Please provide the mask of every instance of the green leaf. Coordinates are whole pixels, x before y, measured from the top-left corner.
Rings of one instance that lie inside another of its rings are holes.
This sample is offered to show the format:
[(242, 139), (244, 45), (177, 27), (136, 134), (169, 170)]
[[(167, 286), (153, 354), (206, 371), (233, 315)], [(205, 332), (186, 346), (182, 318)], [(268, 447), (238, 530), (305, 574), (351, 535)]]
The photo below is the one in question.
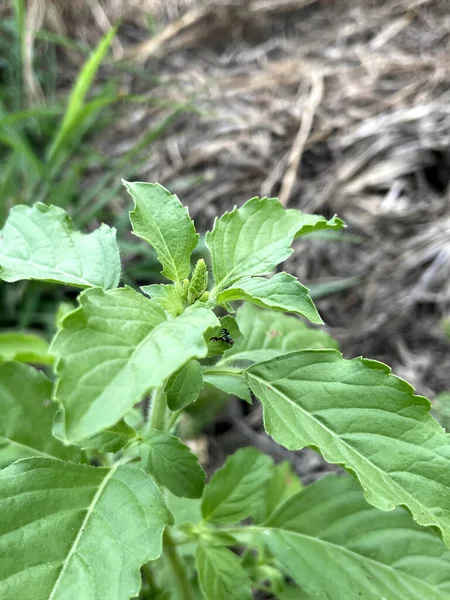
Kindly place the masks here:
[(265, 521), (273, 512), (277, 507), (292, 496), (296, 494), (303, 488), (300, 480), (292, 470), (292, 465), (288, 461), (284, 461), (276, 465), (274, 463), (271, 467), (271, 478), (267, 481), (263, 496), (263, 500), (258, 507), (259, 510), (255, 513), (254, 518), (257, 523)]
[(337, 342), (323, 330), (311, 328), (297, 318), (285, 315), (269, 310), (262, 310), (245, 303), (237, 312), (237, 321), (243, 336), (233, 346), (225, 352), (220, 364), (242, 360), (257, 362), (265, 360), (296, 350), (311, 348), (338, 348)]
[(225, 370), (216, 369), (213, 367), (211, 371), (205, 371), (204, 376), (204, 382), (209, 384), (231, 395), (233, 395), (251, 404), (252, 402), (250, 391), (246, 382), (242, 375), (231, 371), (229, 373)]
[(435, 397), (432, 404), (432, 413), (445, 430), (450, 431), (450, 392), (442, 392)]
[(101, 287), (105, 289), (117, 287), (120, 276), (120, 257), (115, 238), (116, 230), (103, 224), (90, 234), (83, 234), (73, 230), (72, 221), (65, 211), (58, 207), (38, 203), (31, 207), (19, 205), (12, 208), (0, 236), (0, 278), (9, 283), (24, 279), (36, 279), (84, 287)]
[(201, 545), (198, 546), (196, 554), (197, 566), (201, 588), (205, 597), (209, 600), (252, 600), (252, 596), (250, 582), (248, 575), (241, 565), (238, 557), (230, 550), (221, 546)]
[(193, 499), (181, 498), (167, 490), (165, 494), (165, 499), (168, 507), (174, 519), (174, 525), (177, 527), (183, 524), (188, 523), (197, 524), (202, 520), (201, 513), (201, 499)]
[(162, 531), (171, 518), (157, 486), (149, 476), (139, 469), (130, 465), (116, 466), (110, 469), (98, 468), (50, 459), (37, 458), (19, 461), (0, 472), (0, 506), (2, 514), (0, 525), (0, 552), (2, 559), (0, 570), (0, 597), (4, 600), (29, 599), (38, 600), (64, 600), (68, 598), (126, 600), (138, 593), (141, 584), (140, 565), (161, 555)]
[(165, 391), (167, 404), (170, 410), (175, 411), (182, 409), (196, 401), (203, 386), (203, 378), (201, 364), (195, 360), (191, 360), (184, 365), (172, 375), (168, 379), (165, 386)]
[(135, 203), (135, 209), (129, 214), (134, 234), (151, 244), (157, 253), (159, 262), (163, 265), (163, 275), (173, 281), (179, 283), (189, 275), (191, 268), (190, 259), (192, 251), (196, 247), (199, 235), (196, 233), (194, 224), (189, 216), (187, 208), (183, 207), (177, 196), (173, 195), (161, 185), (156, 183), (128, 182), (122, 181)]
[(192, 453), (190, 449), (175, 436), (155, 429), (150, 429), (146, 434), (140, 448), (143, 464), (146, 471), (153, 475), (157, 482), (166, 487), (175, 495), (188, 498), (201, 498), (205, 483), (205, 474), (198, 461), (198, 457)]
[(206, 486), (203, 494), (202, 511), (203, 518), (208, 521), (219, 524), (228, 523), (237, 523), (245, 518), (253, 515), (258, 504), (262, 499), (265, 483), (270, 476), (270, 468), (272, 461), (270, 457), (261, 453), (254, 448), (249, 447), (240, 449), (227, 459), (223, 467), (216, 471)]
[(57, 329), (61, 328), (63, 319), (71, 312), (77, 308), (70, 302), (63, 302), (58, 305), (58, 308), (55, 317), (55, 325)]
[(0, 469), (20, 458), (26, 458), (34, 456), (47, 456), (76, 461), (80, 459), (79, 449), (64, 445), (52, 435), (53, 420), (58, 406), (51, 402), (52, 384), (43, 373), (36, 370), (30, 366), (17, 362), (2, 362), (0, 368)]
[(240, 300), (244, 300), (261, 307), (280, 311), (297, 313), (309, 319), (314, 324), (324, 324), (309, 294), (308, 288), (304, 286), (294, 277), (282, 271), (269, 279), (258, 277), (243, 277), (218, 295), (218, 303), (229, 302)]
[(159, 303), (170, 316), (175, 317), (180, 315), (183, 311), (184, 307), (176, 288), (173, 284), (156, 284), (152, 285), (142, 286), (140, 289), (146, 294)]
[(51, 145), (48, 155), (48, 160), (51, 161), (58, 157), (59, 153), (70, 141), (71, 135), (76, 127), (82, 122), (82, 114), (85, 107), (85, 99), (92, 85), (98, 70), (109, 49), (110, 46), (116, 34), (117, 27), (113, 27), (109, 32), (107, 32), (86, 62), (78, 75), (70, 95), (68, 105), (64, 117)]
[(443, 318), (441, 322), (443, 330), (448, 337), (450, 337), (450, 317), (446, 317), (448, 318)]
[(340, 464), (357, 475), (369, 502), (386, 511), (398, 505), (405, 505), (420, 524), (437, 526), (442, 532), (445, 540), (450, 544), (450, 438), (429, 414), (430, 404), (426, 398), (414, 395), (414, 389), (404, 381), (390, 374), (390, 369), (382, 363), (360, 358), (345, 360), (338, 351), (315, 350), (295, 352), (252, 366), (245, 373), (251, 389), (263, 404), (265, 429), (277, 442), (294, 451), (309, 446), (319, 450), (327, 461)]
[(152, 388), (160, 387), (170, 375), (192, 358), (205, 356), (208, 349), (203, 337), (204, 330), (218, 322), (214, 314), (205, 308), (192, 308), (178, 318), (167, 321), (162, 307), (129, 288), (106, 291), (98, 289), (85, 291), (79, 296), (80, 307), (66, 317), (50, 349), (58, 356), (57, 371), (59, 378), (56, 389), (56, 396), (65, 410), (64, 426), (66, 439), (70, 441), (82, 440), (115, 424)]
[(277, 592), (276, 597), (279, 600), (331, 600), (323, 595), (318, 595), (314, 594), (314, 596), (308, 595), (304, 592), (298, 587), (293, 585), (287, 585), (281, 591)]
[(323, 228), (340, 229), (343, 225), (342, 221), (334, 217), (330, 221), (315, 215), (306, 215), (295, 209), (286, 210), (276, 198), (252, 198), (241, 207), (223, 215), (220, 219), (215, 221), (213, 231), (206, 234), (206, 243), (211, 253), (216, 290), (220, 291), (241, 277), (249, 275), (269, 275), (277, 265), (292, 254), (291, 244), (295, 237)]
[(435, 533), (416, 524), (403, 508), (384, 513), (368, 505), (357, 483), (350, 477), (328, 476), (288, 500), (263, 526), (262, 538), (286, 574), (294, 579), (302, 589), (313, 597), (335, 600), (385, 599), (394, 600), (448, 600), (450, 596), (450, 552)]
[(48, 343), (41, 337), (36, 335), (11, 331), (12, 332), (0, 332), (0, 358), (8, 360), (14, 360), (27, 363), (38, 364), (53, 364), (54, 358), (48, 352)]
[(102, 452), (116, 453), (132, 440), (137, 438), (137, 433), (135, 429), (129, 425), (122, 419), (114, 425), (105, 429), (99, 433), (92, 436), (84, 440), (80, 444), (83, 449), (93, 449)]

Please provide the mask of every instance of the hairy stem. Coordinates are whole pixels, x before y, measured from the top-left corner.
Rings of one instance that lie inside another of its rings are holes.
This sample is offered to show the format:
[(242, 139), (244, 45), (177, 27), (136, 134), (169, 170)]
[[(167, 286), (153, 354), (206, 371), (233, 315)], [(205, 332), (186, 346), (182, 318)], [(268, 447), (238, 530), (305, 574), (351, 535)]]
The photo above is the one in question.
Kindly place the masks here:
[(164, 535), (164, 554), (175, 585), (177, 589), (179, 600), (194, 600), (194, 598), (188, 574), (182, 561), (179, 555), (172, 537), (169, 531), (166, 528)]
[(175, 426), (182, 413), (181, 409), (180, 411), (172, 412), (170, 415), (168, 419), (167, 427), (167, 431), (171, 432), (171, 431)]

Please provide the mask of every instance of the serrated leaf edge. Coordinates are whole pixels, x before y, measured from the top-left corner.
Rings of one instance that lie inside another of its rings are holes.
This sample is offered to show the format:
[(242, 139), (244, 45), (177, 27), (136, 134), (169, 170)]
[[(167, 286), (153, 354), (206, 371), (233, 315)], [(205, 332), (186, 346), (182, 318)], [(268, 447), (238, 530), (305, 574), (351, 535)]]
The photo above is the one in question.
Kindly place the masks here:
[[(369, 503), (382, 510), (391, 510), (397, 505), (385, 500), (376, 492), (362, 483), (357, 471), (344, 463), (338, 463), (331, 457), (329, 452), (306, 444), (300, 447), (311, 447), (320, 452), (325, 459), (332, 464), (338, 464), (355, 476), (360, 484)], [(435, 518), (429, 511), (427, 506), (421, 503), (395, 481), (389, 478), (389, 482), (392, 486), (401, 491), (400, 495), (404, 495), (412, 499), (411, 504), (419, 504), (423, 509), (423, 514), (427, 514), (429, 520), (417, 517), (407, 504), (399, 503), (398, 505), (410, 511), (415, 521), (421, 525), (428, 527), (433, 526), (438, 528), (447, 546), (450, 546), (450, 538), (448, 533), (437, 523)], [(426, 400), (431, 408), (428, 398), (414, 394), (414, 388), (405, 380), (393, 374), (390, 367), (381, 362), (360, 356), (350, 360), (359, 361), (365, 366), (382, 371), (388, 376), (400, 382), (404, 391), (407, 395)], [(283, 354), (282, 358), (286, 358), (290, 354), (297, 354), (301, 352), (329, 354), (333, 353), (343, 359), (342, 353), (336, 350), (312, 349)], [(272, 362), (275, 358), (249, 366), (243, 373), (246, 379), (250, 376), (257, 380), (266, 387), (270, 387), (265, 380), (249, 373), (252, 367), (260, 366), (267, 362)], [(386, 474), (378, 466), (373, 464), (370, 459), (362, 455), (354, 448), (350, 447), (351, 451), (360, 456), (363, 462), (368, 464), (385, 478)], [(290, 405), (294, 405), (296, 410), (303, 412), (307, 418), (314, 419), (309, 413), (304, 413), (303, 409), (284, 394), (277, 389), (273, 391), (283, 397)], [(339, 437), (321, 422), (317, 422), (322, 429), (327, 430), (332, 438)], [(442, 427), (435, 420), (436, 433), (445, 433)], [(296, 447), (287, 449), (298, 450), (301, 448)], [(266, 408), (263, 403), (263, 414)], [(250, 381), (247, 382), (251, 388)], [(346, 444), (339, 438), (340, 442)]]

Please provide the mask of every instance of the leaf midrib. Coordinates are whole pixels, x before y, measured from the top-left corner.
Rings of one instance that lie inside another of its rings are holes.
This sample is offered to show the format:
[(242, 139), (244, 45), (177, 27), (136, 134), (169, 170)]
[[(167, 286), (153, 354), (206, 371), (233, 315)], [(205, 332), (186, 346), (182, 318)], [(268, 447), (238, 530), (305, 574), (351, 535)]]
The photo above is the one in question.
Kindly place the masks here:
[(71, 560), (81, 540), (82, 536), (85, 531), (96, 505), (98, 502), (108, 482), (116, 471), (118, 467), (118, 464), (110, 469), (101, 483), (91, 502), (75, 539), (65, 559), (58, 577), (51, 590), (48, 600), (53, 600), (60, 584), (69, 566)]
[[(237, 265), (235, 260), (238, 243), (235, 243), (235, 249), (233, 257), (234, 266), (232, 268), (219, 282), (215, 282), (215, 288), (221, 290), (225, 287), (224, 284), (231, 285), (240, 278), (247, 276), (251, 276), (253, 274), (248, 274), (241, 275), (230, 281), (230, 277), (235, 273), (241, 269), (241, 265), (254, 256), (262, 251), (266, 252), (274, 246), (281, 243), (282, 241), (286, 241), (286, 250), (288, 250), (295, 236), (295, 232), (292, 236), (288, 234), (278, 239), (273, 241), (267, 246), (267, 245), (257, 250), (252, 249), (251, 253), (247, 254)], [(238, 240), (242, 232), (242, 228), (248, 225), (252, 218), (260, 214), (258, 210), (251, 214), (245, 223), (243, 223), (238, 235)], [(226, 234), (231, 221), (230, 219), (223, 230), (222, 239), (222, 253), (225, 245)], [(214, 229), (210, 234), (214, 236)], [(215, 266), (213, 263), (213, 271), (215, 270)], [(229, 213), (227, 214), (231, 215), (234, 213)], [(210, 249), (211, 255), (213, 251)], [(216, 273), (214, 272), (214, 276), (216, 277)], [(260, 273), (262, 276), (264, 273)]]
[[(253, 461), (253, 463), (246, 473), (242, 473), (237, 482), (233, 482), (233, 487), (229, 486), (226, 491), (225, 495), (221, 497), (220, 501), (209, 514), (205, 517), (203, 517), (205, 521), (209, 521), (212, 517), (216, 516), (215, 514), (218, 509), (227, 501), (229, 501), (235, 489), (248, 474), (253, 468), (256, 461)], [(238, 496), (237, 500), (234, 501), (234, 504), (242, 499)]]
[(0, 260), (5, 257), (8, 261), (17, 262), (23, 264), (29, 265), (41, 269), (47, 269), (51, 272), (62, 275), (73, 280), (77, 280), (81, 284), (90, 287), (96, 286), (97, 284), (84, 279), (71, 273), (65, 271), (61, 269), (43, 264), (27, 259), (22, 259), (15, 257), (8, 256), (0, 253)]
[[(376, 465), (351, 445), (346, 442), (338, 435), (314, 417), (311, 413), (307, 412), (304, 408), (297, 404), (279, 390), (273, 387), (265, 380), (247, 371), (247, 375), (259, 381), (262, 386), (265, 386), (281, 397), (295, 409), (299, 411), (307, 418), (315, 422), (319, 427), (327, 432), (334, 439), (360, 457), (363, 462), (368, 464), (381, 474), (382, 479), (387, 478), (391, 485), (401, 492), (399, 496), (406, 495), (411, 501), (411, 505), (417, 505), (422, 509), (423, 513), (428, 515), (431, 523), (418, 522), (423, 525), (436, 525), (442, 531), (442, 526), (429, 511), (427, 506), (423, 504), (395, 481), (388, 472), (384, 471), (377, 465)], [(349, 468), (354, 469), (357, 476), (360, 469), (352, 465), (347, 465)], [(363, 488), (370, 493), (371, 490), (366, 488), (363, 484)], [(385, 497), (391, 505), (394, 502)], [(271, 403), (270, 407), (277, 411)], [(381, 495), (376, 493), (378, 497)]]
[[(166, 258), (168, 258), (169, 267), (171, 268), (175, 277), (175, 283), (180, 283), (181, 279), (175, 261), (175, 259), (172, 255), (171, 249), (168, 246), (162, 230), (159, 226), (156, 220), (150, 211), (148, 214), (149, 219), (158, 233), (159, 237), (159, 240), (162, 244), (166, 252)], [(151, 236), (144, 238), (142, 236), (136, 233), (140, 237), (149, 243), (152, 247), (156, 249), (153, 243), (147, 238)], [(136, 202), (136, 208), (138, 208), (142, 216), (145, 214), (143, 212)], [(163, 270), (163, 271), (167, 269), (165, 267), (160, 260)], [(177, 244), (179, 244), (179, 230), (178, 235)], [(166, 275), (169, 280), (172, 279)]]
[[(76, 275), (74, 275), (54, 266), (43, 265), (32, 260), (9, 256), (4, 254), (0, 254), (0, 258), (5, 257), (10, 260), (31, 265), (38, 268), (50, 269), (53, 272), (77, 279), (81, 283), (89, 287), (96, 286), (96, 282), (92, 283)], [(67, 228), (63, 221), (59, 221), (67, 236), (67, 238), (79, 260), (80, 256), (79, 250), (72, 237), (75, 233), (72, 228)], [(46, 229), (33, 219), (33, 210), (31, 209), (28, 214), (30, 223), (37, 226), (39, 230), (49, 241), (54, 254), (54, 249), (52, 246), (52, 241)], [(14, 223), (14, 222), (10, 222), (9, 226), (19, 233), (19, 234), (25, 242), (28, 250), (28, 254), (31, 255), (30, 249), (30, 245), (27, 238), (20, 228)], [(81, 259), (78, 264), (82, 263)]]

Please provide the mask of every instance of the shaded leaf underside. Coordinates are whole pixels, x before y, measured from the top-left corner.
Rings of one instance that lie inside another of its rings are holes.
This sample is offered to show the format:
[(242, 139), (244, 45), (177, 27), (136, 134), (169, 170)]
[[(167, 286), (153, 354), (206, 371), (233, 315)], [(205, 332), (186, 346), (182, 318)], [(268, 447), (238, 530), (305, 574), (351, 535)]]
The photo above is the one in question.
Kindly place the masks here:
[(384, 598), (391, 600), (444, 600), (450, 599), (450, 552), (435, 533), (417, 525), (406, 511), (400, 508), (387, 512), (380, 511), (368, 505), (357, 482), (350, 477), (327, 476), (291, 498), (275, 512), (261, 528), (261, 538), (274, 554), (282, 569), (297, 582), (301, 589), (315, 597), (337, 600), (344, 598), (348, 600), (377, 600)]

